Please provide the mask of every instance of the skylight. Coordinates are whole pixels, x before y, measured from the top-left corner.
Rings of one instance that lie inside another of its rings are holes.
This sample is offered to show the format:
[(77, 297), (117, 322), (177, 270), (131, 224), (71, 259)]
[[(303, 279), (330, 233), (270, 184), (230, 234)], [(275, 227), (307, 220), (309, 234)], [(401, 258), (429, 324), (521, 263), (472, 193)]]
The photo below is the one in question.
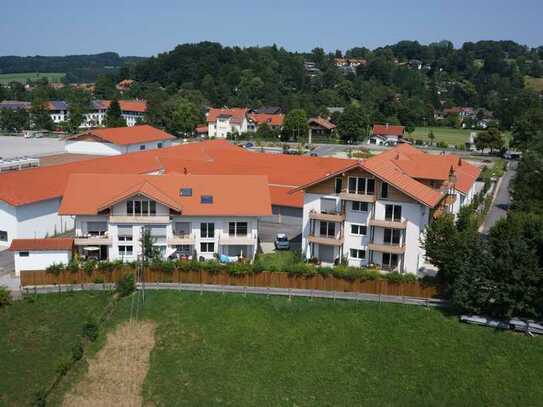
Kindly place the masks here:
[(192, 195), (192, 188), (181, 188), (180, 191), (180, 196), (183, 197), (191, 197)]
[(209, 195), (201, 195), (201, 203), (204, 204), (212, 204), (213, 202), (213, 196)]

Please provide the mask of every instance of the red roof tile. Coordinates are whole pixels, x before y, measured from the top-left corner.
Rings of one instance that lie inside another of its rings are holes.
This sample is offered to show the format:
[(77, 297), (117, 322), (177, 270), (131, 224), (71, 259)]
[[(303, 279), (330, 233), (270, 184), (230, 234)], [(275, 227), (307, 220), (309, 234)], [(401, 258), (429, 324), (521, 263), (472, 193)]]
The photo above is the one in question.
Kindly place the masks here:
[(374, 124), (373, 127), (372, 134), (374, 135), (391, 136), (403, 136), (405, 129), (403, 126), (392, 125), (386, 124), (385, 125), (379, 124)]
[(118, 145), (127, 145), (143, 143), (166, 140), (174, 140), (175, 137), (163, 131), (148, 125), (137, 125), (139, 126), (113, 128), (95, 129), (89, 130), (85, 132), (68, 138), (71, 140), (76, 140), (81, 137), (89, 134), (110, 143)]
[(46, 238), (42, 239), (13, 239), (9, 251), (68, 251), (72, 250), (75, 241), (71, 238)]
[(324, 128), (328, 130), (332, 130), (336, 128), (336, 125), (335, 125), (329, 121), (321, 117), (313, 117), (315, 118), (310, 118), (308, 122), (311, 124), (313, 123)]
[(207, 122), (212, 123), (216, 122), (217, 118), (223, 116), (227, 117), (231, 117), (233, 122), (241, 123), (247, 115), (248, 109), (246, 108), (213, 108), (208, 111), (207, 118)]
[(284, 115), (282, 114), (258, 114), (254, 113), (249, 116), (258, 126), (265, 123), (270, 125), (271, 126), (282, 126), (284, 121)]
[[(59, 211), (60, 215), (95, 215), (102, 210), (109, 208), (115, 204), (136, 195), (143, 195), (181, 213), (186, 216), (271, 216), (271, 204), (267, 178), (263, 176), (239, 175), (170, 175), (94, 174), (73, 174), (69, 179)], [(213, 204), (201, 204), (201, 195), (213, 195)], [(192, 194), (189, 198), (180, 196), (180, 188), (192, 188)], [(89, 185), (99, 185), (99, 188), (88, 188)]]

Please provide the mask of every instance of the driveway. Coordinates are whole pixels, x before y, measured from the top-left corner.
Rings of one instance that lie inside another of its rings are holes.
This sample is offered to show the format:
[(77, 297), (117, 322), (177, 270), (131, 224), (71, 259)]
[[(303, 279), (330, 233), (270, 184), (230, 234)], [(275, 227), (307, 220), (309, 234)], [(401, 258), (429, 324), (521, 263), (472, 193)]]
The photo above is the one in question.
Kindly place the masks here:
[(0, 253), (0, 286), (7, 286), (10, 290), (15, 291), (19, 289), (20, 282), (19, 278), (15, 277), (14, 272), (14, 261), (13, 252), (6, 250), (2, 250)]
[(290, 246), (291, 250), (301, 250), (301, 221), (299, 225), (283, 224), (260, 221), (258, 230), (261, 248), (264, 253), (269, 253), (275, 251), (274, 242), (277, 233), (286, 233), (290, 241)]
[(484, 234), (488, 234), (489, 230), (495, 225), (497, 221), (506, 216), (511, 203), (511, 197), (509, 191), (510, 183), (516, 173), (516, 162), (510, 162), (507, 170), (502, 178), (501, 183), (497, 192), (495, 199), (483, 225), (482, 232)]

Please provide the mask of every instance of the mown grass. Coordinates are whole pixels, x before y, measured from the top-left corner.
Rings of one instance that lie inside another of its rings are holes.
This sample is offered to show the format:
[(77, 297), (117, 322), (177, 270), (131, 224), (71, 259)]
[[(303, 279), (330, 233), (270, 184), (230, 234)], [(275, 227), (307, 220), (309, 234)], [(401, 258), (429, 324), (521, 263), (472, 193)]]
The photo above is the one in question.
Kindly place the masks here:
[[(464, 405), (537, 406), (542, 401), (543, 339), (460, 324), (457, 319), (438, 310), (390, 304), (367, 303), (275, 297), (147, 291), (140, 318), (156, 322), (156, 344), (151, 354), (150, 367), (143, 388), (144, 405), (176, 406), (213, 405), (252, 406), (409, 406)], [(62, 300), (46, 297), (39, 300), (46, 309), (57, 308), (57, 312), (45, 314), (61, 327), (73, 318), (68, 312), (87, 300), (97, 302), (84, 294), (68, 296)], [(121, 301), (107, 325), (109, 329), (128, 318), (134, 307), (130, 297)], [(23, 384), (30, 385), (34, 376), (25, 377), (18, 361), (13, 357), (9, 361), (9, 373), (16, 375)], [(28, 315), (40, 310), (32, 304), (20, 303)], [(40, 359), (54, 358), (45, 346), (40, 346)], [(57, 337), (55, 341), (42, 339), (51, 349), (54, 342), (64, 342), (49, 330), (45, 335)], [(23, 386), (10, 379), (13, 390), (25, 390)], [(1, 351), (8, 354), (12, 343)], [(78, 377), (67, 375), (74, 382)], [(41, 321), (38, 325), (52, 323)]]
[[(416, 140), (421, 140), (427, 143), (432, 142), (427, 136), (433, 131), (435, 138), (432, 143), (442, 142), (448, 145), (463, 146), (469, 139), (471, 133), (477, 133), (481, 130), (465, 129), (459, 129), (444, 127), (418, 127), (408, 136)], [(511, 138), (511, 132), (502, 132), (506, 145), (508, 145)]]
[(538, 78), (527, 76), (525, 78), (525, 83), (526, 87), (535, 91), (542, 92), (543, 92), (543, 78)]
[(37, 296), (31, 300), (15, 301), (11, 305), (0, 308), (0, 406), (20, 406), (31, 405), (35, 393), (50, 386), (55, 379), (57, 370), (61, 363), (69, 359), (73, 345), (77, 343), (82, 331), (82, 325), (90, 319), (100, 315), (105, 305), (109, 300), (109, 296), (104, 294), (84, 293), (86, 294), (53, 294), (46, 296)]
[(18, 82), (26, 84), (28, 80), (35, 81), (46, 77), (50, 83), (57, 83), (62, 81), (66, 74), (64, 73), (49, 73), (31, 72), (28, 73), (14, 73), (0, 74), (0, 84), (7, 84), (11, 82)]

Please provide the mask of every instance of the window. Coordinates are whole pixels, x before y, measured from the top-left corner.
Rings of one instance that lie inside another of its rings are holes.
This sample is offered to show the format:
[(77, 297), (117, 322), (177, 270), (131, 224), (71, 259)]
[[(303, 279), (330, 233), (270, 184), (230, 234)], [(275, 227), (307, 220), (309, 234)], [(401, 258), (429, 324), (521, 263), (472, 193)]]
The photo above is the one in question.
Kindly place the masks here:
[(384, 229), (384, 236), (383, 240), (385, 244), (400, 244), (401, 230), (399, 229), (392, 229), (386, 228), (388, 229)]
[(389, 268), (393, 268), (397, 267), (398, 263), (398, 259), (399, 259), (397, 254), (386, 253), (382, 253), (382, 266), (388, 267)]
[(201, 204), (212, 204), (213, 202), (213, 196), (209, 195), (202, 195), (201, 198)]
[(201, 242), (200, 245), (200, 251), (203, 253), (213, 253), (214, 251), (214, 243), (212, 242)]
[(320, 224), (320, 235), (322, 236), (335, 237), (335, 223), (333, 222), (329, 222), (321, 221)]
[(132, 256), (133, 254), (133, 246), (127, 246), (121, 245), (123, 246), (118, 246), (119, 254), (121, 256)]
[(127, 200), (127, 215), (132, 216), (155, 216), (157, 208), (155, 201), (146, 199), (137, 199), (132, 200)]
[(107, 223), (105, 222), (88, 222), (87, 225), (87, 231), (88, 235), (93, 236), (103, 236), (105, 235), (108, 228)]
[(160, 149), (163, 147), (163, 143), (162, 142), (158, 142), (160, 143), (157, 143), (157, 148)]
[(248, 230), (248, 223), (246, 222), (229, 222), (229, 235), (232, 236), (247, 236)]
[(201, 239), (202, 238), (214, 238), (214, 223), (201, 223), (200, 228)]
[(349, 177), (349, 181), (348, 192), (352, 194), (374, 195), (375, 190), (375, 180), (371, 178), (357, 177)]
[(322, 213), (335, 214), (338, 212), (337, 209), (337, 203), (336, 199), (325, 198), (321, 198), (321, 211)]
[(1, 231), (0, 229), (0, 241), (7, 241), (8, 239), (8, 235), (7, 231)]
[(131, 226), (119, 225), (118, 228), (118, 241), (129, 241), (127, 242), (133, 241), (133, 227)]
[(336, 177), (335, 180), (335, 193), (341, 193), (342, 189), (342, 178), (338, 177)]
[(178, 254), (185, 255), (191, 255), (192, 253), (192, 246), (190, 245), (177, 245), (176, 244), (175, 249)]
[(192, 188), (181, 188), (180, 192), (180, 196), (183, 197), (191, 197), (192, 195)]
[(29, 257), (29, 252), (27, 251), (21, 251), (23, 252), (19, 252), (19, 257)]
[(146, 148), (146, 146), (144, 145), (140, 145), (139, 148), (141, 151), (145, 150)]
[(367, 233), (367, 226), (365, 225), (352, 224), (351, 227), (351, 234), (354, 235), (366, 235)]
[(366, 251), (361, 249), (350, 249), (350, 256), (351, 258), (360, 259), (365, 259), (366, 257)]
[(368, 210), (368, 203), (366, 202), (358, 202), (354, 201), (353, 203), (352, 201), (352, 210), (354, 211), (367, 212)]
[(388, 183), (384, 182), (381, 185), (381, 198), (385, 198), (384, 199), (388, 198)]
[(385, 208), (385, 220), (390, 221), (401, 221), (402, 213), (402, 207), (399, 205), (386, 205)]

